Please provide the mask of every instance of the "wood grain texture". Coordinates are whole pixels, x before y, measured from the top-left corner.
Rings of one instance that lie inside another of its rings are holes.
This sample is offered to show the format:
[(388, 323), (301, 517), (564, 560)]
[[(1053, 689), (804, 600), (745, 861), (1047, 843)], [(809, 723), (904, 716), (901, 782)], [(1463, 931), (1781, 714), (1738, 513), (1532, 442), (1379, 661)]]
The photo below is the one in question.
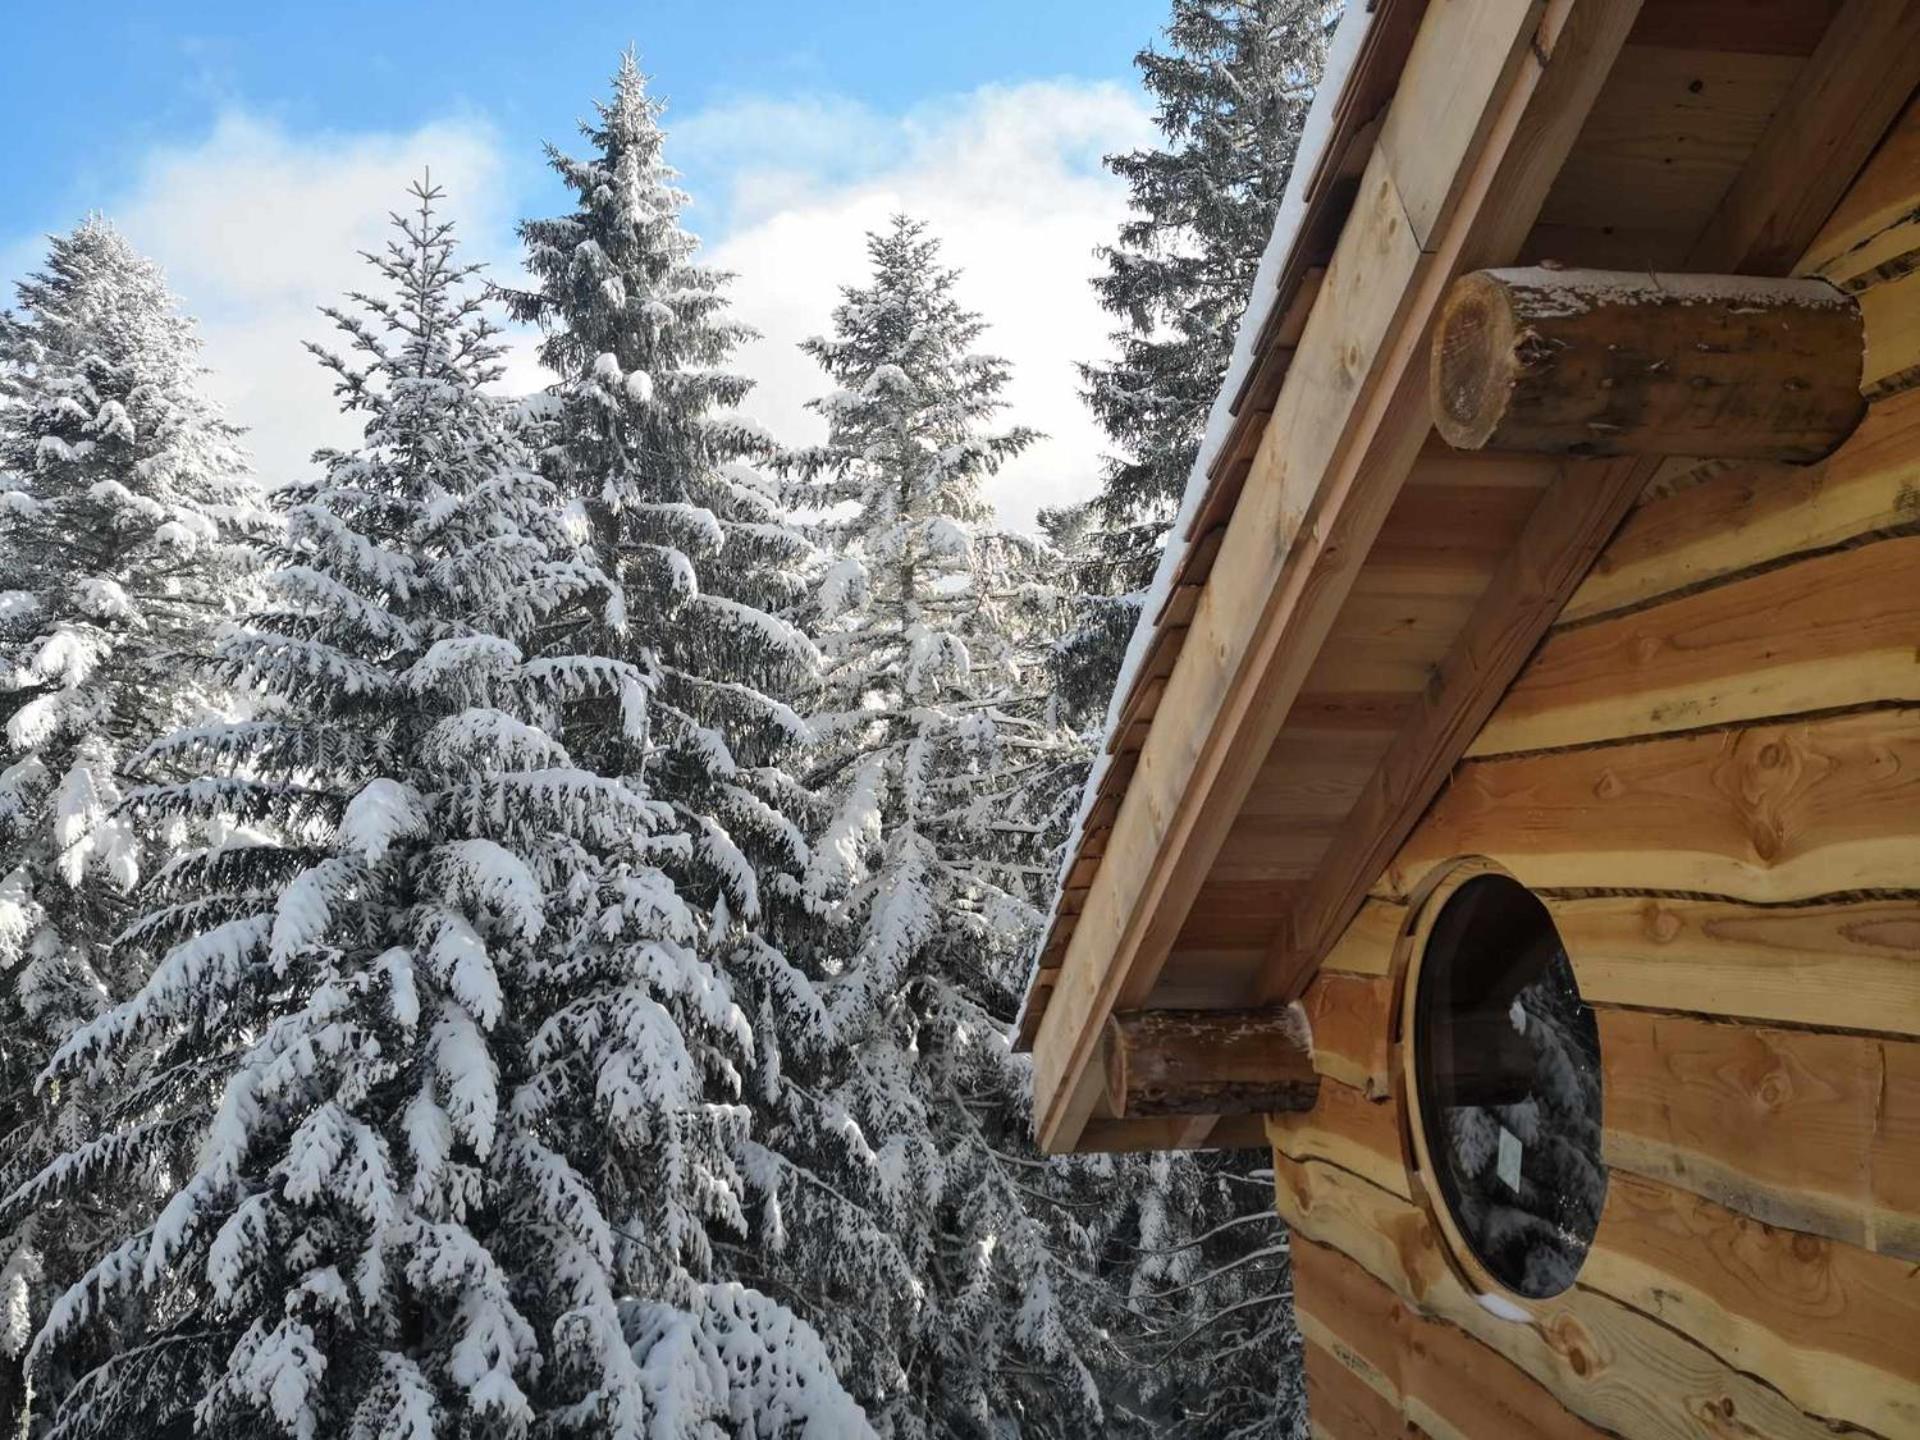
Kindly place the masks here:
[[(1741, 170), (1805, 67), (1805, 56), (1774, 53), (1730, 53), (1715, 48), (1633, 43), (1624, 50), (1542, 212), (1543, 221), (1555, 226), (1641, 230), (1657, 227), (1690, 236), (1698, 231)], [(1667, 7), (1657, 2), (1642, 7), (1642, 18)]]
[(1816, 237), (1920, 82), (1920, 0), (1846, 0), (1691, 251), (1688, 270), (1787, 274)]
[(1740, 464), (1675, 492), (1650, 498), (1635, 509), (1606, 547), (1561, 614), (1560, 623), (1586, 620), (1751, 569), (1884, 531), (1920, 526), (1920, 393), (1907, 393), (1873, 405), (1858, 430), (1832, 457), (1811, 467)]
[(1310, 1032), (1305, 1012), (1296, 1004), (1262, 1010), (1146, 1010), (1115, 1013), (1109, 1018), (1106, 1051), (1107, 1102), (1115, 1118), (1178, 1115), (1229, 1115), (1310, 1110), (1320, 1085), (1312, 1063)]
[(1405, 1167), (1398, 1101), (1392, 1098), (1376, 1099), (1351, 1085), (1328, 1079), (1322, 1081), (1318, 1103), (1310, 1111), (1267, 1116), (1266, 1129), (1273, 1149), (1296, 1161), (1321, 1160), (1335, 1164), (1404, 1199), (1413, 1197)]
[[(1296, 1313), (1304, 1338), (1374, 1394), (1397, 1423), (1440, 1440), (1486, 1440), (1490, 1437), (1535, 1437), (1539, 1440), (1601, 1440), (1605, 1433), (1568, 1411), (1550, 1392), (1496, 1351), (1455, 1326), (1422, 1314), (1335, 1248), (1301, 1240), (1293, 1250)], [(1328, 1376), (1325, 1388), (1376, 1425), (1379, 1413)], [(1380, 1433), (1405, 1434), (1397, 1427)]]
[(1800, 261), (1800, 272), (1817, 274), (1858, 291), (1908, 272), (1920, 265), (1920, 97), (1914, 97)]
[(1605, 1099), (1604, 1155), (1610, 1166), (1680, 1187), (1768, 1224), (1828, 1237), (1881, 1254), (1920, 1260), (1920, 1184), (1920, 1088), (1906, 1082), (1920, 1072), (1915, 1043), (1833, 1033), (1784, 1030), (1601, 1007), (1599, 1018)]
[(1302, 1351), (1308, 1404), (1309, 1434), (1316, 1440), (1431, 1440), (1404, 1418), (1399, 1407), (1383, 1392), (1391, 1388), (1383, 1378), (1376, 1381), (1367, 1376), (1361, 1358), (1321, 1332), (1305, 1334)]
[(1865, 336), (1859, 303), (1825, 280), (1520, 267), (1478, 271), (1455, 280), (1436, 326), (1428, 369), (1436, 427), (1447, 442), (1462, 450), (1587, 455), (1700, 455), (1803, 463), (1827, 456), (1856, 428), (1864, 407), (1860, 392)]
[(1358, 909), (1369, 887), (1411, 830), (1589, 565), (1637, 496), (1666, 463), (1642, 458), (1605, 461), (1564, 461), (1560, 477), (1533, 510), (1526, 529), (1501, 564), (1462, 631), (1413, 703), (1411, 712), (1339, 828), (1284, 930), (1276, 932), (1266, 962), (1258, 996), (1268, 1001), (1295, 996)]
[[(1894, 1435), (1920, 1432), (1920, 1352), (1908, 1343), (1910, 1326), (1920, 1311), (1920, 1270), (1904, 1259), (1805, 1231), (1774, 1226), (1683, 1187), (1616, 1170), (1611, 1178), (1604, 1212), (1577, 1284), (1633, 1306), (1705, 1346), (1731, 1367), (1761, 1376), (1804, 1410)], [(1401, 1163), (1396, 1101), (1371, 1102), (1351, 1088), (1327, 1082), (1315, 1112), (1270, 1118), (1267, 1130), (1277, 1153), (1290, 1162), (1324, 1162), (1408, 1202), (1414, 1193)], [(1780, 1115), (1782, 1125), (1806, 1124), (1806, 1113)], [(1610, 1056), (1608, 1104), (1613, 1107), (1614, 1058)]]
[(1740, 1372), (1665, 1323), (1598, 1291), (1579, 1285), (1557, 1298), (1525, 1304), (1525, 1322), (1495, 1316), (1464, 1289), (1440, 1253), (1436, 1236), (1420, 1207), (1331, 1165), (1274, 1155), (1278, 1210), (1297, 1237), (1338, 1249), (1388, 1287), (1415, 1312), (1451, 1323), (1519, 1368), (1573, 1413), (1599, 1428), (1646, 1440), (1831, 1440), (1833, 1430), (1823, 1421), (1809, 1416), (1763, 1381)]
[(1632, 890), (1700, 895), (1759, 902), (1799, 901), (1865, 890), (1904, 890), (1920, 870), (1920, 711), (1894, 707), (1821, 720), (1641, 741), (1584, 750), (1467, 762), (1380, 879), (1379, 894), (1405, 900), (1434, 866), (1461, 855), (1488, 855), (1533, 889)]
[(1387, 1095), (1390, 1085), (1390, 1022), (1394, 989), (1386, 979), (1324, 973), (1316, 977), (1300, 1001), (1308, 1017), (1313, 1039), (1313, 1059), (1316, 1072), (1376, 1097)]
[(1914, 389), (1913, 371), (1920, 365), (1920, 268), (1899, 278), (1863, 291), (1858, 295), (1866, 327), (1866, 345), (1863, 384), (1870, 396)]
[(1920, 1311), (1920, 1270), (1905, 1262), (1842, 1243), (1761, 1223), (1683, 1190), (1630, 1175), (1615, 1174), (1594, 1246), (1578, 1281), (1656, 1317), (1712, 1351), (1734, 1368), (1760, 1376), (1803, 1410), (1890, 1436), (1920, 1435), (1920, 1351), (1912, 1330)]
[[(1584, 998), (1593, 1003), (1920, 1037), (1920, 897), (1777, 906), (1650, 895), (1546, 896), (1542, 898), (1564, 943)], [(1370, 898), (1329, 955), (1320, 972), (1372, 978), (1389, 975), (1396, 946), (1412, 912), (1399, 901)]]
[(1528, 664), (1467, 751), (1476, 756), (1563, 747), (1887, 701), (1920, 701), (1920, 534), (1831, 553), (1553, 635)]

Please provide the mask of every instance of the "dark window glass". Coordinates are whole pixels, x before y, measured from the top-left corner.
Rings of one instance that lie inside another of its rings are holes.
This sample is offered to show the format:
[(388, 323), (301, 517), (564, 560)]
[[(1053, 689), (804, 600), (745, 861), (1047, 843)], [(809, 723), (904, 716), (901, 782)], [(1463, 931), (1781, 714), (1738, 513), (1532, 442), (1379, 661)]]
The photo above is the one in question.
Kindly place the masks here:
[(1506, 1288), (1533, 1299), (1556, 1295), (1571, 1286), (1595, 1234), (1608, 1183), (1601, 1157), (1601, 1083), (1598, 1032), (1593, 1013), (1581, 998), (1564, 948), (1545, 906), (1522, 885), (1503, 875), (1486, 875), (1468, 880), (1448, 899), (1431, 932), (1418, 974), (1415, 1004), (1414, 1061), (1422, 1126), (1442, 1198), (1480, 1263)]

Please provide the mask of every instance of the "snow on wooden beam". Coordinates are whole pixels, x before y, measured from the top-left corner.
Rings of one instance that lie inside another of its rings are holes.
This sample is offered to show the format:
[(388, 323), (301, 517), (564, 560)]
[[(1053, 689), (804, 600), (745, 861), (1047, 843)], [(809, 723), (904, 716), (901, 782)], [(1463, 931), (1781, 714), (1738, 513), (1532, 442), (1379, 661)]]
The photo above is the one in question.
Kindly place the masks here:
[(1132, 1011), (1114, 1014), (1107, 1023), (1106, 1075), (1108, 1102), (1115, 1116), (1123, 1119), (1183, 1115), (1228, 1116), (1312, 1109), (1320, 1084), (1314, 1069), (1309, 1022), (1298, 1003), (1261, 1009)]
[(1860, 422), (1864, 335), (1860, 311), (1853, 299), (1822, 280), (1529, 268), (1479, 271), (1455, 281), (1436, 326), (1430, 360), (1430, 382), (1436, 428), (1455, 448), (1529, 451), (1579, 455), (1671, 455), (1809, 462), (1829, 454)]

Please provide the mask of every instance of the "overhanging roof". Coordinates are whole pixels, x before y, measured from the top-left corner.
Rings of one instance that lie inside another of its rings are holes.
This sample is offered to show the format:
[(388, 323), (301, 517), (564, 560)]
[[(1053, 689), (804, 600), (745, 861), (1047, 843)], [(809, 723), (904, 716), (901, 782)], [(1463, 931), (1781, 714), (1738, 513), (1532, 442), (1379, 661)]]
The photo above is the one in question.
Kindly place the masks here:
[(1452, 454), (1431, 440), (1425, 336), (1447, 283), (1465, 270), (1517, 262), (1784, 274), (1914, 85), (1913, 6), (1856, 0), (1756, 0), (1734, 28), (1711, 0), (1488, 0), (1354, 4), (1339, 37), (1294, 186), (1257, 286), (1254, 314), (1122, 683), (1021, 1019), (1020, 1040), (1036, 1052), (1036, 1126), (1049, 1150), (1258, 1143), (1257, 1124), (1113, 1119), (1098, 1084), (1102, 1028), (1115, 1009), (1231, 1007), (1297, 997), (1380, 871), (1653, 469), (1649, 462)]

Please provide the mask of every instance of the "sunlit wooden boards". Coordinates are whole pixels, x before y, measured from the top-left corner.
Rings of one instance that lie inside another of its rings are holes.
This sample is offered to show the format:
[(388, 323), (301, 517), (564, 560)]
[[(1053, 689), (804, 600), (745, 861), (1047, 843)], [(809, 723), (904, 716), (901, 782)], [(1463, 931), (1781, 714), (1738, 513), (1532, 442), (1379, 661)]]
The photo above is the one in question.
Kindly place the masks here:
[[(1428, 124), (1403, 114), (1394, 125), (1420, 153), (1379, 145), (1361, 177), (1359, 191), (1228, 529), (1069, 942), (1034, 1044), (1037, 1130), (1048, 1148), (1071, 1148), (1099, 1096), (1093, 1074), (1103, 1019), (1117, 1004), (1137, 1005), (1150, 994), (1199, 890), (1429, 429), (1411, 368), (1444, 283), (1456, 268), (1518, 244), (1636, 8), (1582, 2), (1567, 8), (1572, 22), (1543, 37), (1541, 3), (1490, 2), (1445, 8), (1474, 14), (1470, 53), (1497, 55), (1475, 109), (1455, 54), (1430, 51), (1419, 66), (1446, 65), (1450, 84), (1406, 74), (1395, 107), (1414, 94), (1437, 106)], [(1422, 238), (1395, 182), (1404, 172), (1435, 200), (1436, 230)]]
[[(1315, 1110), (1270, 1120), (1280, 1209), (1296, 1231), (1296, 1286), (1319, 1434), (1556, 1433), (1555, 1424), (1631, 1436), (1907, 1436), (1920, 1426), (1920, 1005), (1920, 586), (1920, 412), (1912, 384), (1882, 389), (1862, 427), (1831, 460), (1805, 470), (1706, 463), (1668, 472), (1626, 521), (1332, 950), (1302, 1002), (1333, 1037)], [(1592, 1250), (1573, 1291), (1503, 1321), (1460, 1289), (1410, 1185), (1395, 1051), (1394, 961), (1423, 881), (1460, 854), (1489, 855), (1541, 892), (1600, 1026), (1609, 1195)], [(1551, 1401), (1564, 1412), (1476, 1432), (1454, 1374), (1488, 1375), (1500, 1404)], [(1869, 327), (1910, 324), (1909, 302), (1883, 277), (1862, 288)], [(1900, 208), (1876, 162), (1864, 172), (1881, 225)], [(1448, 1345), (1478, 1346), (1443, 1367), (1430, 1362)], [(1920, 209), (1920, 168), (1906, 180)]]
[[(1425, 1214), (1413, 1201), (1330, 1162), (1275, 1154), (1280, 1212), (1293, 1230), (1297, 1310), (1305, 1337), (1329, 1350), (1404, 1417), (1425, 1428), (1435, 1415), (1464, 1435), (1592, 1433), (1699, 1440), (1727, 1437), (1831, 1437), (1837, 1425), (1890, 1439), (1913, 1434), (1920, 1397), (1909, 1368), (1914, 1276), (1910, 1265), (1744, 1219), (1704, 1199), (1635, 1177), (1616, 1176), (1583, 1278), (1559, 1298), (1525, 1305), (1520, 1319), (1483, 1307), (1453, 1277)], [(1478, 1380), (1488, 1393), (1478, 1403), (1532, 1416), (1526, 1428), (1510, 1431), (1463, 1428), (1472, 1401), (1453, 1390)], [(1458, 1337), (1442, 1374), (1425, 1364), (1442, 1326)], [(1341, 1409), (1324, 1431), (1343, 1440), (1370, 1432), (1342, 1428)]]

